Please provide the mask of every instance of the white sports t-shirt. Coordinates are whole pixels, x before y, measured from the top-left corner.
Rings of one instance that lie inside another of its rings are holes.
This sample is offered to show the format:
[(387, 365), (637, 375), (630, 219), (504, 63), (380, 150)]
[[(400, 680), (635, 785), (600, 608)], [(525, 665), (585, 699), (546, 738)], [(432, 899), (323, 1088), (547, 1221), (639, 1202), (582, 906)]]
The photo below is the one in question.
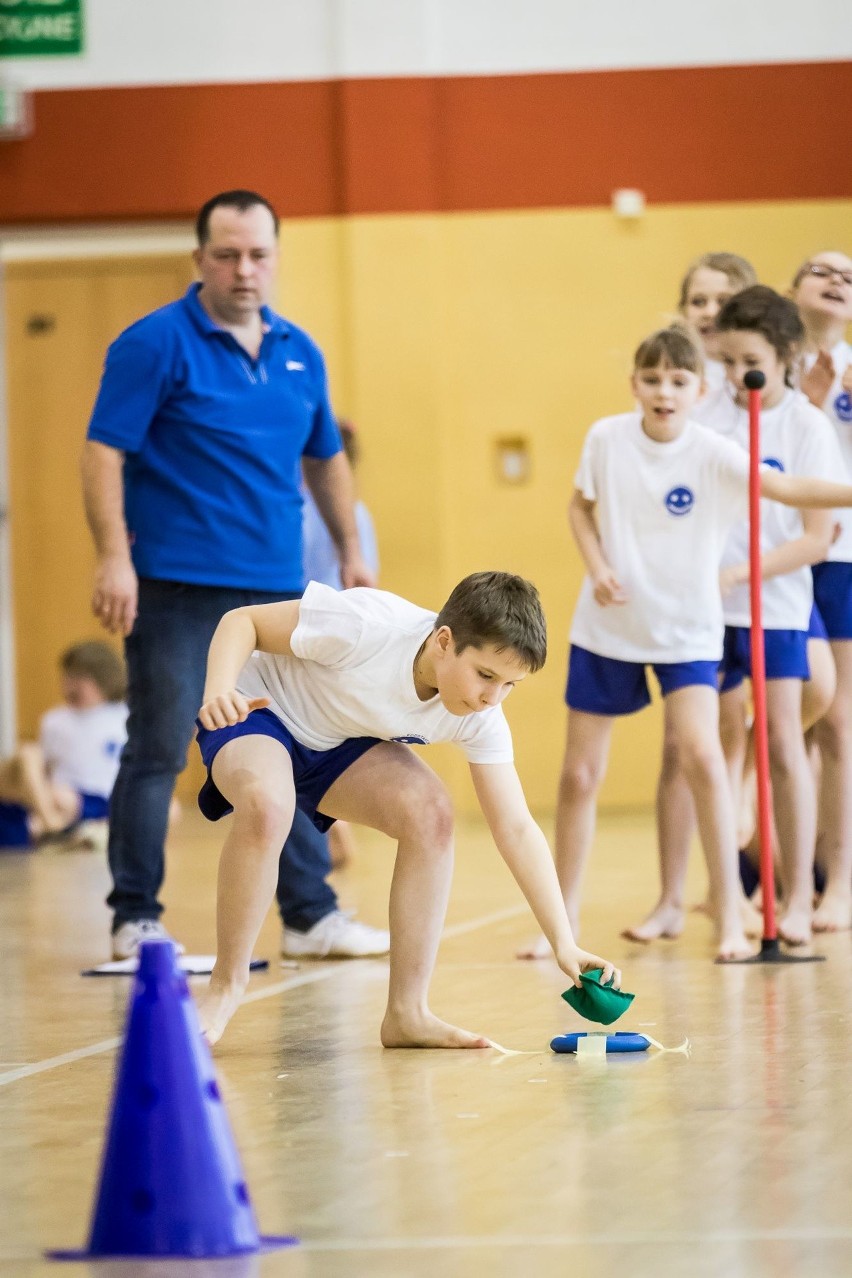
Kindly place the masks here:
[(703, 399), (708, 399), (721, 389), (726, 380), (725, 366), (720, 360), (706, 359), (704, 366), (704, 376), (707, 387), (707, 391)]
[[(792, 475), (811, 476), (833, 481), (843, 477), (843, 465), (828, 419), (800, 393), (789, 389), (776, 407), (761, 412), (761, 459), (764, 464)], [(766, 579), (762, 584), (762, 618), (764, 629), (807, 630), (813, 601), (811, 567), (805, 566), (790, 573)], [(737, 406), (731, 386), (726, 384), (715, 396), (696, 408), (697, 419), (749, 452), (749, 412)], [(761, 554), (804, 535), (800, 511), (765, 499), (761, 501)], [(724, 600), (724, 618), (728, 625), (749, 627), (751, 622), (749, 585), (737, 586)], [(723, 565), (747, 562), (749, 555), (748, 520), (744, 519), (732, 529), (723, 557)]]
[(51, 779), (57, 783), (66, 785), (81, 793), (108, 798), (112, 791), (118, 771), (120, 756), (127, 737), (126, 727), (127, 707), (123, 702), (107, 702), (84, 710), (61, 705), (47, 712), (40, 722), (40, 743)]
[[(842, 379), (845, 371), (852, 363), (852, 345), (842, 340), (830, 351), (835, 371), (835, 379), (822, 408), (834, 428), (845, 468), (844, 472), (834, 477), (852, 483), (852, 395), (842, 389)], [(835, 513), (835, 517), (841, 528), (840, 536), (831, 545), (827, 557), (828, 561), (852, 562), (852, 508), (840, 508)], [(809, 354), (805, 360), (805, 366), (810, 367), (816, 359), (815, 355)]]
[(571, 630), (571, 642), (605, 657), (644, 663), (665, 663), (721, 659), (724, 627), (718, 577), (722, 552), (731, 526), (747, 511), (748, 460), (737, 446), (690, 420), (677, 440), (662, 444), (649, 438), (643, 430), (641, 413), (634, 412), (598, 420), (587, 436), (574, 484), (585, 498), (596, 503), (595, 515), (605, 557), (627, 594), (628, 603), (603, 607), (595, 602), (590, 578), (584, 579)]
[(421, 702), (414, 687), (413, 664), (419, 648), (434, 627), (436, 615), (388, 592), (363, 587), (338, 592), (325, 585), (310, 581), (301, 600), (299, 620), (291, 639), (292, 656), (255, 652), (238, 679), (238, 690), (248, 697), (270, 697), (270, 707), (300, 743), (314, 750), (327, 751), (350, 738), (369, 737), (415, 744), (454, 742), (460, 745), (471, 763), (505, 763), (514, 759), (510, 730), (500, 705), (461, 717), (448, 712), (438, 695)]

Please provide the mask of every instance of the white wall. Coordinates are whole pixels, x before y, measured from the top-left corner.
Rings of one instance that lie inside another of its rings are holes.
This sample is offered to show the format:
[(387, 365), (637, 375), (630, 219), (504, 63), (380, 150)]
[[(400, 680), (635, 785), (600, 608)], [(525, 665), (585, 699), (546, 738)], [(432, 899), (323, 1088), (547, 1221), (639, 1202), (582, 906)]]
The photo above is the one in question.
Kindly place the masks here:
[[(428, 74), (478, 74), (661, 66), (842, 60), (852, 57), (851, 0), (723, 0), (701, 5), (691, 0), (466, 0), (85, 0), (86, 52), (82, 57), (8, 59), (0, 63), (1, 72), (22, 84), (41, 89), (134, 84), (269, 81)], [(18, 0), (0, 0), (3, 13), (13, 13)], [(700, 111), (700, 102), (683, 104)]]

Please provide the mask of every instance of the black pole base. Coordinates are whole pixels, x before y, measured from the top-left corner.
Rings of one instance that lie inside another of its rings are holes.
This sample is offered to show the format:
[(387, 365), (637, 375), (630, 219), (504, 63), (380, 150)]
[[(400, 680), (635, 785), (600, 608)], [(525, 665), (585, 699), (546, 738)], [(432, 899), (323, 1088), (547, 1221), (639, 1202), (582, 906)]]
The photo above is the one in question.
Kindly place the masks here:
[(761, 948), (757, 954), (744, 959), (725, 960), (721, 959), (714, 960), (721, 965), (778, 964), (791, 964), (827, 961), (824, 955), (804, 955), (792, 954), (781, 950), (778, 938), (769, 939), (764, 937), (761, 942)]

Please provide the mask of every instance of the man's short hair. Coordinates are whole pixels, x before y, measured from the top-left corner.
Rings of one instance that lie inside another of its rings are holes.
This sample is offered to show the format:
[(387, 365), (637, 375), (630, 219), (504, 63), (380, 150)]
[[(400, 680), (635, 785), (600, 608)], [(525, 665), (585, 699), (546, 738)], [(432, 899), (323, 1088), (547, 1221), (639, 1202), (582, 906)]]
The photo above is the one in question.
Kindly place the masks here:
[(508, 650), (515, 652), (529, 671), (534, 674), (545, 664), (547, 649), (546, 624), (538, 591), (532, 583), (517, 575), (496, 571), (473, 573), (461, 581), (455, 588), (439, 613), (435, 623), (435, 630), (445, 625), (451, 630), (456, 653), (461, 653), (467, 646), (480, 647), (491, 645), (499, 651)]
[(212, 212), (218, 207), (234, 208), (240, 212), (245, 212), (252, 207), (259, 206), (265, 207), (272, 216), (276, 237), (279, 229), (279, 219), (272, 205), (262, 195), (249, 190), (237, 189), (219, 193), (207, 201), (200, 210), (196, 219), (196, 234), (199, 247), (203, 247), (209, 237), (209, 225)]

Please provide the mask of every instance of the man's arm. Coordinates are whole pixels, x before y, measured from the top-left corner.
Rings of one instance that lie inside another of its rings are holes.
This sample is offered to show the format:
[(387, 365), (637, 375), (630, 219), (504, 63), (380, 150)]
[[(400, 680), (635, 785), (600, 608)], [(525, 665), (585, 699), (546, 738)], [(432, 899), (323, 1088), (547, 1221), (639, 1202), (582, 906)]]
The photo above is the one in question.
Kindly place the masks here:
[(86, 440), (81, 464), (85, 513), (95, 544), (97, 561), (92, 600), (93, 612), (108, 631), (126, 636), (131, 632), (137, 611), (138, 581), (131, 559), (127, 530), (124, 517), (123, 452), (94, 440)]
[(471, 764), (470, 770), (477, 797), (498, 849), (522, 891), (553, 950), (559, 965), (576, 986), (580, 986), (580, 972), (602, 968), (604, 982), (614, 976), (615, 988), (620, 987), (621, 973), (603, 958), (580, 949), (574, 940), (547, 840), (529, 812), (518, 775), (513, 764)]
[(255, 650), (292, 656), (290, 641), (299, 620), (300, 601), (295, 601), (250, 606), (233, 610), (225, 614), (216, 629), (209, 649), (205, 687), (199, 717), (204, 727), (213, 730), (244, 721), (251, 711), (269, 705), (268, 698), (248, 699), (235, 689), (241, 669)]
[(354, 508), (354, 488), (351, 469), (343, 451), (328, 458), (303, 457), (303, 470), (306, 482), (337, 549), (340, 565), (341, 577), (344, 588), (375, 585), (375, 577), (363, 560), (357, 530)]

